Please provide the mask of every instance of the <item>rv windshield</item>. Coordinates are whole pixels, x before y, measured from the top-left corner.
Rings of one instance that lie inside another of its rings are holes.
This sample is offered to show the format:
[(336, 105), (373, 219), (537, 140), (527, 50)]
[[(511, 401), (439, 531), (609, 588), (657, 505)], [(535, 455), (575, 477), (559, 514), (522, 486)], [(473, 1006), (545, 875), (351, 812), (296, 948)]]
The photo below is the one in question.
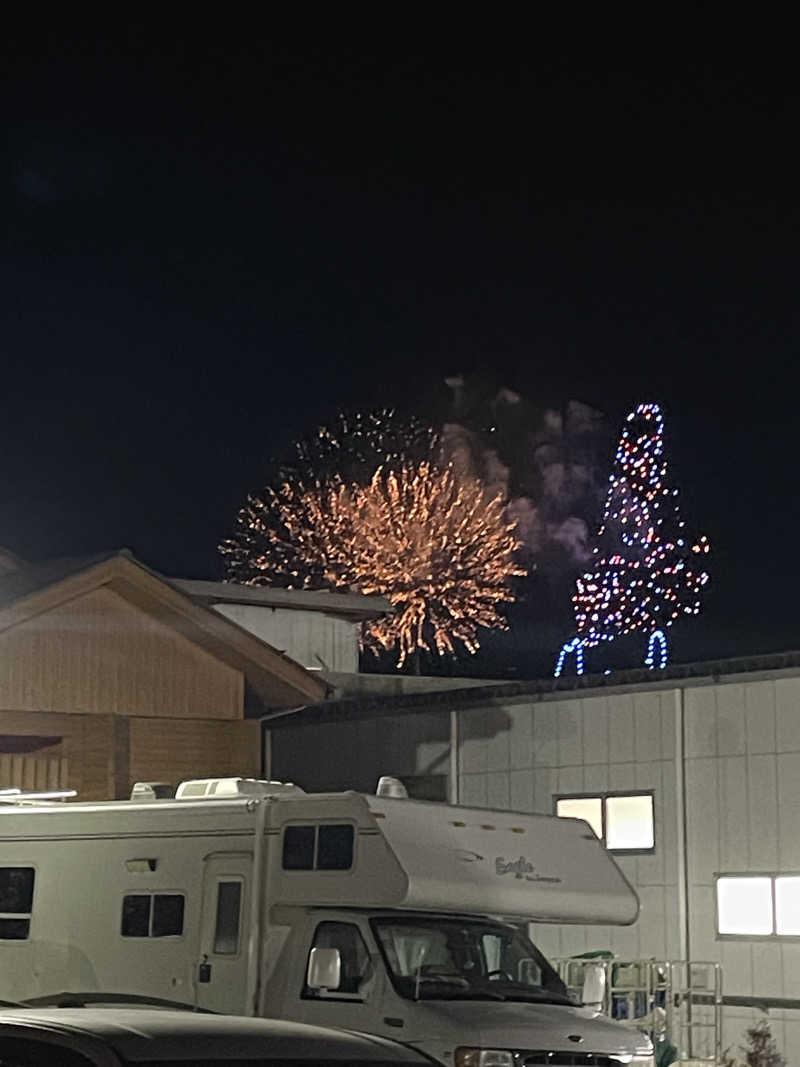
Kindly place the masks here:
[(489, 999), (530, 1001), (573, 1004), (561, 979), (531, 941), (513, 926), (489, 920), (409, 916), (373, 919), (372, 924), (396, 990), (407, 999)]

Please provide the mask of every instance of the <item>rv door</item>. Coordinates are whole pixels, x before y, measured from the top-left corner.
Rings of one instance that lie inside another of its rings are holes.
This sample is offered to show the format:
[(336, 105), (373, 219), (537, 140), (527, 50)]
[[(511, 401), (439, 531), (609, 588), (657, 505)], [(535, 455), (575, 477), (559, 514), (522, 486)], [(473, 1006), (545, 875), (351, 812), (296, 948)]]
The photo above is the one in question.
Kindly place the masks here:
[(248, 960), (247, 923), (252, 865), (252, 853), (212, 853), (204, 862), (199, 952), (195, 973), (196, 1007), (223, 1013), (245, 1013)]

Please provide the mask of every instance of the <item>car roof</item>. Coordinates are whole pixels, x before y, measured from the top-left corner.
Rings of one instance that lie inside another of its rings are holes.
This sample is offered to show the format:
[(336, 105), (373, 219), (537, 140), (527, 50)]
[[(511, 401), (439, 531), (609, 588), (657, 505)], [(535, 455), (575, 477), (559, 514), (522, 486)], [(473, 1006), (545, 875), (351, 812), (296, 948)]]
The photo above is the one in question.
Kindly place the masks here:
[(136, 1063), (163, 1060), (222, 1060), (234, 1062), (238, 1059), (304, 1059), (341, 1060), (345, 1062), (374, 1061), (416, 1064), (430, 1063), (429, 1058), (408, 1047), (381, 1037), (287, 1021), (138, 1008), (99, 1008), (5, 1009), (0, 1012), (0, 1040), (4, 1033), (34, 1038), (46, 1034), (101, 1039), (123, 1058)]

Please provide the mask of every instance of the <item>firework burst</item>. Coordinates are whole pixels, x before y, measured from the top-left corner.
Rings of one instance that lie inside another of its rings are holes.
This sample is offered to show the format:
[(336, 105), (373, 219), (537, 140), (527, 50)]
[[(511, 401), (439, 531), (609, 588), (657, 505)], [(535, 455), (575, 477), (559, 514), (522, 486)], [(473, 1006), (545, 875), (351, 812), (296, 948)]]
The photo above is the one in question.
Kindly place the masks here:
[(499, 605), (515, 600), (509, 580), (526, 572), (515, 562), (519, 544), (500, 497), (490, 498), (480, 481), (425, 462), (400, 464), (397, 470), (379, 466), (365, 486), (336, 477), (310, 485), (288, 479), (263, 499), (252, 497), (239, 515), (237, 535), (221, 547), (232, 577), (255, 584), (348, 590), (384, 596), (394, 607), (393, 615), (368, 623), (363, 634), (365, 647), (397, 651), (399, 668), (417, 648), (452, 655), (459, 644), (474, 654), (479, 646), (479, 629), (506, 629)]

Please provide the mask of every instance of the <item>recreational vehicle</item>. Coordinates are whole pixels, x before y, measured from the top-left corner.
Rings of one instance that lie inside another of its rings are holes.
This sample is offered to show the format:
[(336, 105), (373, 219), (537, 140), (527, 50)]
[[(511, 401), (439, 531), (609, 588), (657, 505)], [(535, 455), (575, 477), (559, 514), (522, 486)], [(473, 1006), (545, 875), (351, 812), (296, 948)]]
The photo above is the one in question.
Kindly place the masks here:
[(416, 1046), (443, 1063), (460, 1067), (511, 1067), (516, 1064), (652, 1064), (649, 1038), (571, 1000), (556, 972), (526, 935), (527, 922), (630, 924), (638, 917), (637, 896), (587, 824), (579, 820), (476, 809), (354, 793), (310, 794), (293, 785), (242, 779), (184, 781), (172, 797), (158, 798), (158, 788), (135, 788), (131, 801), (68, 803), (25, 800), (0, 805), (0, 998), (24, 1003), (64, 992), (121, 994), (161, 999), (219, 1012), (267, 1016), (375, 1033)]

